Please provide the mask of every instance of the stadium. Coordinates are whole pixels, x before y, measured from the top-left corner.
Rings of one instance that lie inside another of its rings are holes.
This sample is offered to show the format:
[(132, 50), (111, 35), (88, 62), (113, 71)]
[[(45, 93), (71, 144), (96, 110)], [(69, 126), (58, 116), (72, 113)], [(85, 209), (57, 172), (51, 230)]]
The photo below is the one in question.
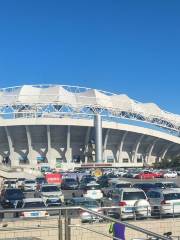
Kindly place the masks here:
[[(26, 85), (0, 89), (0, 163), (6, 165), (13, 167), (33, 168), (38, 169), (39, 167), (48, 165), (53, 168), (57, 168), (70, 169), (76, 167), (89, 167), (96, 166), (119, 167), (140, 167), (150, 165), (165, 158), (172, 159), (180, 154), (180, 140), (179, 136), (180, 124), (180, 116), (165, 111), (161, 109), (154, 103), (142, 103), (134, 100), (123, 94), (115, 94), (99, 90), (75, 86), (57, 85)], [(100, 115), (102, 122), (102, 160), (96, 163), (94, 116)]]

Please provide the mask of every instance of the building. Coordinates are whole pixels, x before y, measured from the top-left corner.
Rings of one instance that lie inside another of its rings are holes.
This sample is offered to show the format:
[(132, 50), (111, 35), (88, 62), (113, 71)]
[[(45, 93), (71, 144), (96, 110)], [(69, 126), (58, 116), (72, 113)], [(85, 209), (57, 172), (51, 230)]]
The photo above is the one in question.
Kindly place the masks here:
[(24, 167), (37, 168), (42, 165), (49, 165), (54, 168), (56, 167), (67, 168), (86, 166), (92, 166), (95, 162), (95, 145), (94, 114), (100, 114), (102, 118), (102, 145), (103, 157), (101, 165), (119, 167), (133, 167), (149, 165), (166, 157), (170, 159), (180, 154), (180, 140), (179, 136), (180, 124), (180, 116), (178, 115), (166, 112), (161, 109), (154, 103), (141, 103), (133, 100), (126, 95), (120, 94), (115, 94), (88, 88), (70, 86), (50, 85), (39, 85), (35, 86), (25, 85), (23, 86), (0, 89), (0, 162), (13, 167), (20, 166)]

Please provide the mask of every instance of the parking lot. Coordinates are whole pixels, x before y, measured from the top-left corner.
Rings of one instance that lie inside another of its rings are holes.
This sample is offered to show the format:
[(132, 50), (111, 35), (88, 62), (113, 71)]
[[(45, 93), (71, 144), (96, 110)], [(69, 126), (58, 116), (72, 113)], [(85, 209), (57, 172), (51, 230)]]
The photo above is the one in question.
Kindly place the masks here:
[[(119, 181), (122, 181), (131, 183), (132, 185), (136, 183), (151, 183), (168, 182), (173, 182), (180, 186), (180, 176), (175, 177), (177, 178), (163, 178), (145, 179), (128, 178), (124, 177), (118, 177)], [(64, 199), (65, 200), (63, 205), (66, 206), (67, 206), (66, 204), (67, 200), (71, 199), (75, 197), (82, 197), (85, 190), (77, 188), (79, 189), (69, 190), (62, 190), (62, 192)], [(35, 191), (33, 190), (24, 190), (24, 195), (26, 199), (33, 198), (35, 198)], [(5, 213), (4, 216), (5, 219), (14, 218), (14, 214), (10, 213)], [(102, 206), (105, 208), (106, 206), (107, 205), (103, 203), (105, 202), (108, 197), (104, 195), (103, 198), (101, 198), (100, 202), (102, 203), (103, 202)], [(110, 189), (109, 185), (106, 189), (106, 187), (100, 189), (104, 192), (103, 193)], [(2, 205), (0, 205), (1, 207), (1, 209), (3, 209)], [(110, 208), (112, 205), (113, 204), (110, 204)], [(109, 202), (111, 203), (111, 199)], [(58, 211), (55, 212), (58, 213)], [(109, 207), (108, 204), (107, 206)], [(172, 216), (167, 216), (170, 217)], [(178, 217), (177, 215), (176, 217)]]

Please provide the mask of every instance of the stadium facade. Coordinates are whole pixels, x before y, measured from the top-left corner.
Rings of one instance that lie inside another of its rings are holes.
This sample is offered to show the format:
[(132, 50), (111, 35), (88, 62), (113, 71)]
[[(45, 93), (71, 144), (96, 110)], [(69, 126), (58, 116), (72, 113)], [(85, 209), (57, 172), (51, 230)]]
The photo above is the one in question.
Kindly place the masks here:
[[(0, 163), (14, 167), (38, 168), (47, 164), (53, 168), (69, 168), (85, 166), (139, 167), (145, 165), (150, 165), (156, 161), (160, 161), (164, 158), (172, 159), (180, 154), (180, 139), (179, 135), (180, 125), (180, 116), (162, 110), (155, 103), (141, 103), (134, 100), (123, 94), (115, 94), (94, 89), (73, 86), (51, 85), (26, 85), (22, 86), (0, 89)], [(95, 138), (94, 115), (101, 115), (102, 121), (102, 159), (101, 163), (95, 163)]]

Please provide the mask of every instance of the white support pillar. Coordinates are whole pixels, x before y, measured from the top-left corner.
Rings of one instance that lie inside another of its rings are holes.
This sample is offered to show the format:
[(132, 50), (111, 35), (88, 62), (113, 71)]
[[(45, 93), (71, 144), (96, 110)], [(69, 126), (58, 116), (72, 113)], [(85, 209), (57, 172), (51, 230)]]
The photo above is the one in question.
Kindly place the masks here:
[(156, 138), (152, 143), (149, 148), (148, 152), (147, 153), (147, 158), (146, 162), (148, 163), (149, 162), (152, 155), (153, 150), (157, 141), (160, 139), (158, 138)]
[(28, 156), (29, 162), (31, 166), (37, 165), (36, 164), (36, 163), (34, 159), (33, 160), (33, 156), (32, 151), (33, 153), (32, 147), (32, 143), (30, 131), (29, 126), (25, 126), (26, 130), (26, 133), (28, 145), (29, 150), (27, 151), (29, 151)]
[(128, 131), (125, 131), (122, 137), (119, 147), (119, 151), (118, 162), (121, 163), (122, 161), (122, 152), (125, 139), (128, 133)]
[(71, 131), (70, 133), (71, 126), (68, 125), (67, 128), (67, 134), (66, 149), (66, 157), (67, 163), (70, 163), (72, 160), (72, 156), (71, 141)]
[(51, 136), (50, 127), (51, 126), (47, 125), (47, 155), (46, 155), (48, 162), (51, 167), (55, 167), (55, 159), (52, 159), (51, 143)]
[(106, 149), (109, 136), (110, 129), (106, 129), (106, 132), (103, 146), (103, 158), (104, 162), (107, 162)]
[(160, 156), (160, 160), (164, 159), (168, 151), (171, 147), (172, 145), (173, 147), (174, 143), (171, 143), (166, 146), (165, 147), (162, 152)]
[(18, 166), (19, 164), (17, 159), (15, 159), (15, 153), (12, 140), (8, 127), (5, 126), (5, 130), (8, 142), (9, 148), (9, 157), (11, 161), (11, 166)]
[(137, 158), (138, 150), (144, 136), (145, 135), (140, 135), (140, 136), (135, 144), (133, 148), (133, 153), (134, 153), (132, 157), (132, 162), (137, 162)]
[(87, 163), (87, 159), (88, 160), (86, 155), (88, 150), (89, 136), (90, 138), (91, 127), (87, 127), (87, 129), (85, 137), (84, 148), (85, 162), (86, 163)]

